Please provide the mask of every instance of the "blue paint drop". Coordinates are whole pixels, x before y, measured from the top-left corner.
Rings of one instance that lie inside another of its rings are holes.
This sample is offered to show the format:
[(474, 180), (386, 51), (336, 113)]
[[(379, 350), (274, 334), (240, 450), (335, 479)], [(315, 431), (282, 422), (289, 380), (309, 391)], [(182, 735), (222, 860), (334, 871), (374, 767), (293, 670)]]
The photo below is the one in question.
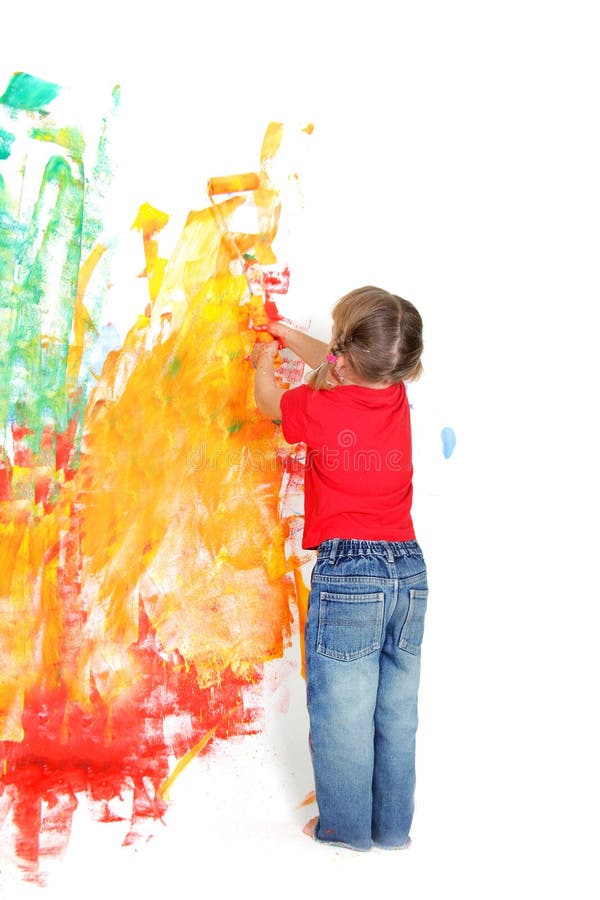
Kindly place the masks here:
[(454, 430), (449, 427), (444, 427), (441, 432), (442, 446), (443, 455), (445, 459), (449, 459), (452, 454), (456, 445), (456, 436)]

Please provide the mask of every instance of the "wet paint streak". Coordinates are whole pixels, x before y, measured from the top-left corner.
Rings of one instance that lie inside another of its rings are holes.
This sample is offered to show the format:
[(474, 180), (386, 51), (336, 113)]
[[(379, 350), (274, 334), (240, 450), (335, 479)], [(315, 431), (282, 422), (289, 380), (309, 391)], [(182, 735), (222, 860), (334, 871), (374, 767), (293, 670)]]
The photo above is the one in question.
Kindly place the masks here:
[(456, 438), (454, 430), (449, 427), (444, 427), (441, 432), (442, 447), (442, 451), (445, 459), (449, 459), (454, 451), (456, 444)]
[[(127, 841), (134, 840), (142, 822), (163, 818), (169, 790), (181, 770), (218, 739), (260, 728), (260, 713), (248, 700), (267, 660), (281, 656), (291, 634), (291, 602), (303, 596), (298, 557), (286, 550), (296, 533), (277, 508), (288, 455), (280, 430), (256, 411), (248, 356), (268, 313), (279, 314), (271, 295), (287, 291), (289, 271), (276, 268), (271, 246), (277, 231), (280, 197), (268, 171), (283, 136), (279, 122), (268, 127), (251, 193), (258, 221), (255, 234), (230, 231), (229, 217), (246, 198), (235, 195), (190, 214), (170, 259), (160, 256), (158, 237), (168, 215), (144, 203), (135, 221), (144, 245), (149, 302), (120, 346), (99, 326), (102, 292), (89, 286), (109, 255), (102, 240), (101, 209), (109, 181), (105, 129), (88, 180), (83, 135), (50, 119), (53, 86), (18, 78), (4, 94), (5, 104), (40, 118), (28, 126), (27, 139), (48, 144), (49, 154), (27, 221), (15, 201), (23, 185), (0, 182), (0, 346), (3, 442), (0, 446), (0, 803), (24, 877), (43, 881), (40, 863), (45, 854), (61, 855), (67, 845), (75, 809), (84, 796), (100, 821), (115, 821), (123, 794), (133, 796)], [(88, 396), (89, 373), (84, 371), (101, 340), (94, 388)], [(301, 377), (298, 368), (281, 366), (288, 383)]]

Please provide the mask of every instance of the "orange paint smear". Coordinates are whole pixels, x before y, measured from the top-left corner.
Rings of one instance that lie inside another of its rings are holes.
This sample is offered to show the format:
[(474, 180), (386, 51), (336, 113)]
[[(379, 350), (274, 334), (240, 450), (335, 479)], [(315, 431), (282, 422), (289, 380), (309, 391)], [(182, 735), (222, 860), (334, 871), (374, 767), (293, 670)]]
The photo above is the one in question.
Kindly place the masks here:
[(241, 192), (255, 190), (260, 186), (260, 177), (258, 173), (253, 172), (229, 176), (217, 177), (209, 179), (207, 189), (210, 196)]
[(298, 805), (298, 809), (304, 808), (316, 802), (316, 795), (315, 791), (310, 791), (305, 797), (302, 802)]
[(301, 669), (302, 675), (304, 678), (306, 674), (305, 661), (305, 646), (304, 637), (305, 627), (308, 610), (308, 605), (310, 590), (303, 579), (301, 569), (297, 567), (294, 571), (294, 578), (295, 582), (298, 607), (299, 621), (298, 625), (300, 638), (301, 658)]

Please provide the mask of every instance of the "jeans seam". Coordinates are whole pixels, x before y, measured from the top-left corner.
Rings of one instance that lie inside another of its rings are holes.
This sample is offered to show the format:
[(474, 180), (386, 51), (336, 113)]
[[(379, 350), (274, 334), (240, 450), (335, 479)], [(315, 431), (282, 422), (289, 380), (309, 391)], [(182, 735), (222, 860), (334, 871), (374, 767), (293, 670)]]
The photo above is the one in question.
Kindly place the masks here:
[[(399, 588), (408, 587), (418, 584), (423, 584), (427, 572), (425, 571), (403, 578), (398, 578), (389, 576), (373, 575), (342, 576), (344, 582), (350, 584), (362, 584), (371, 583), (375, 585), (388, 585), (393, 582), (396, 583)], [(313, 571), (312, 583), (321, 583), (325, 585), (335, 582), (339, 582), (341, 576), (337, 575), (329, 575)]]
[(398, 589), (398, 583), (396, 578), (393, 585), (393, 597), (390, 603), (390, 609), (387, 621), (388, 626), (393, 617), (395, 610), (397, 606), (399, 590)]
[(401, 630), (398, 644), (398, 648), (414, 656), (420, 656), (422, 636), (422, 628), (421, 631), (421, 638), (416, 643), (407, 639), (409, 635), (415, 616), (417, 599), (424, 600), (426, 610), (426, 604), (428, 596), (428, 592), (423, 590), (417, 590), (411, 589), (409, 592), (409, 604), (406, 617)]

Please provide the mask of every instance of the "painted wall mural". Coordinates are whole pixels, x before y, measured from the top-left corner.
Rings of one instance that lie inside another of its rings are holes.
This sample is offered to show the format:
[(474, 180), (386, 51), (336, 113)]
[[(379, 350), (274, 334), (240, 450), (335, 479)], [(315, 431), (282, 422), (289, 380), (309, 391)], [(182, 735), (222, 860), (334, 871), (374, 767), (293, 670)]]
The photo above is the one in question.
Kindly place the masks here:
[[(233, 177), (216, 174), (208, 183), (206, 208), (190, 212), (172, 253), (163, 257), (159, 241), (170, 216), (143, 198), (133, 225), (143, 245), (148, 298), (123, 339), (102, 321), (102, 311), (110, 282), (113, 247), (103, 237), (103, 217), (116, 163), (111, 157), (111, 123), (119, 108), (119, 88), (109, 98), (93, 142), (79, 125), (60, 119), (60, 85), (17, 72), (0, 97), (0, 829), (27, 879), (43, 881), (43, 855), (61, 855), (68, 843), (75, 808), (85, 801), (100, 822), (123, 816), (123, 796), (130, 796), (128, 841), (134, 841), (141, 821), (164, 817), (172, 782), (185, 765), (219, 739), (260, 728), (260, 711), (251, 699), (265, 661), (281, 656), (290, 639), (298, 598), (305, 603), (297, 494), (302, 490), (302, 461), (284, 443), (277, 426), (255, 412), (248, 355), (268, 316), (278, 315), (277, 296), (286, 292), (291, 273), (273, 251), (282, 200), (272, 169), (285, 129), (281, 123), (268, 124), (256, 169)], [(304, 372), (282, 349), (280, 378), (296, 384)], [(256, 230), (236, 230), (235, 213), (245, 204), (255, 213)]]

